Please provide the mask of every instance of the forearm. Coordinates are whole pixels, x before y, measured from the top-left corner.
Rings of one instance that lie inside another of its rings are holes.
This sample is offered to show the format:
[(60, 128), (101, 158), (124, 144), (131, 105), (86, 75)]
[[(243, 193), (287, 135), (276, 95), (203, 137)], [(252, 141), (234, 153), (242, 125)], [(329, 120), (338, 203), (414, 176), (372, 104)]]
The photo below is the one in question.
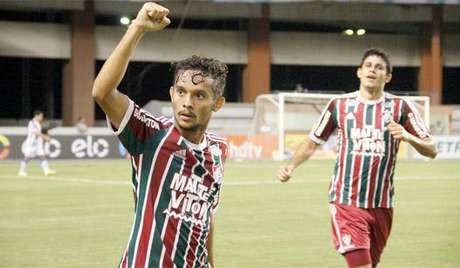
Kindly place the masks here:
[(208, 261), (212, 268), (214, 268), (213, 251), (213, 231), (214, 229), (213, 224), (213, 220), (211, 220), (211, 224), (209, 234), (208, 239), (206, 244), (208, 252)]
[(436, 145), (434, 141), (430, 139), (423, 140), (416, 137), (412, 135), (410, 135), (407, 139), (407, 141), (416, 151), (424, 156), (431, 158), (435, 158), (437, 154), (437, 152)]
[(310, 158), (313, 154), (318, 146), (315, 142), (313, 142), (308, 136), (307, 139), (300, 144), (295, 153), (293, 157), (289, 162), (289, 165), (292, 165), (294, 169), (295, 168)]
[(131, 56), (134, 50), (137, 46), (144, 33), (140, 28), (133, 25), (131, 25), (115, 49), (106, 61), (95, 80), (93, 88), (93, 96), (98, 101), (102, 101), (112, 93), (114, 93), (117, 87), (121, 81), (125, 73)]

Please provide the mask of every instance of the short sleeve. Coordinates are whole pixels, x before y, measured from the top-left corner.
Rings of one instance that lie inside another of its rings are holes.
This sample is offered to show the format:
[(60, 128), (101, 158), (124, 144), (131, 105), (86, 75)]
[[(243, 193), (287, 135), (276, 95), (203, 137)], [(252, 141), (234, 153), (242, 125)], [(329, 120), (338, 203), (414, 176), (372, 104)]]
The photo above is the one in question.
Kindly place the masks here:
[(220, 148), (221, 146), (222, 156), (221, 154), (222, 163), (226, 164), (225, 163), (226, 161), (229, 153), (228, 148), (228, 144), (226, 140), (222, 142), (221, 141), (221, 145)]
[(137, 155), (143, 153), (146, 142), (163, 128), (167, 128), (171, 125), (171, 121), (163, 117), (158, 117), (154, 116), (140, 107), (130, 100), (128, 108), (118, 128), (115, 128), (108, 118), (107, 119), (108, 125), (109, 127), (119, 139), (122, 144), (131, 155)]
[(417, 108), (414, 103), (409, 100), (405, 99), (403, 101), (403, 120), (402, 124), (405, 129), (411, 134), (421, 139), (431, 138), (431, 134), (428, 128), (422, 118)]
[(212, 191), (216, 191), (214, 201), (213, 199), (212, 206), (212, 213), (214, 216), (219, 207), (220, 195), (221, 188), (224, 175), (224, 165), (226, 160), (228, 156), (228, 146), (225, 140), (221, 140), (223, 141), (220, 141), (216, 144), (219, 152), (218, 162), (215, 162), (215, 164), (218, 164), (213, 167), (213, 171), (214, 179), (217, 182), (214, 184), (216, 188)]
[(329, 137), (334, 131), (337, 125), (334, 114), (335, 114), (336, 99), (331, 99), (324, 109), (319, 119), (312, 129), (309, 136), (312, 141), (318, 144), (322, 144), (326, 142)]

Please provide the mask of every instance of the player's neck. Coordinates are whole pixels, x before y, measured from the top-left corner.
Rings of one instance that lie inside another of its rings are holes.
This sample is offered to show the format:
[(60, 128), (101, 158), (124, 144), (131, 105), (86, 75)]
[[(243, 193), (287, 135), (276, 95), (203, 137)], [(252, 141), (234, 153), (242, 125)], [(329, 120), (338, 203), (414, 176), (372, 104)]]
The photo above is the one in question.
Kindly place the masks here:
[(365, 100), (373, 101), (378, 100), (382, 97), (383, 93), (383, 88), (366, 88), (362, 86), (361, 85), (359, 92), (360, 96)]
[(183, 137), (190, 142), (191, 142), (195, 144), (199, 144), (203, 141), (204, 137), (205, 129), (199, 129), (187, 130), (180, 127), (176, 124), (175, 126), (181, 135)]

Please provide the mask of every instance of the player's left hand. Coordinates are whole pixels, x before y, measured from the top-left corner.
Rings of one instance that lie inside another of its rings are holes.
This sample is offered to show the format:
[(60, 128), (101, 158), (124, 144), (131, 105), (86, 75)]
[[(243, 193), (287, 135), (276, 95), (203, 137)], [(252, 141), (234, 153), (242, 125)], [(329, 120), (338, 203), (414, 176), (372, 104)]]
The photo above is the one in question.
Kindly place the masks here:
[(410, 134), (405, 130), (403, 126), (393, 121), (391, 121), (388, 125), (387, 127), (394, 139), (401, 140), (407, 142), (410, 140)]

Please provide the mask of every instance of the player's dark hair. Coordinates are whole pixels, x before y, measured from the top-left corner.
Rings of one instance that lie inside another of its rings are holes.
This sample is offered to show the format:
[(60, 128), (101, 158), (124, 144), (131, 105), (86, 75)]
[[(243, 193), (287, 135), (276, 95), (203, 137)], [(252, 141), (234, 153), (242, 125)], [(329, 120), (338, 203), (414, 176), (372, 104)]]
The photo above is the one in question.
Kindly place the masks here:
[(214, 98), (218, 97), (223, 96), (228, 70), (227, 65), (214, 58), (210, 58), (194, 55), (186, 59), (176, 62), (171, 63), (171, 68), (174, 73), (174, 77), (173, 84), (175, 85), (177, 81), (178, 77), (183, 71), (190, 70), (200, 70), (203, 76), (212, 78), (215, 82), (213, 86)]
[(44, 112), (41, 110), (35, 110), (33, 113), (33, 115), (34, 117), (38, 115), (43, 114), (44, 116)]
[(383, 59), (386, 64), (386, 70), (387, 74), (391, 74), (392, 72), (392, 65), (391, 65), (388, 53), (387, 53), (382, 49), (378, 48), (374, 48), (370, 47), (372, 48), (368, 48), (364, 53), (361, 60), (360, 67), (362, 67), (366, 59), (371, 56), (377, 56)]

